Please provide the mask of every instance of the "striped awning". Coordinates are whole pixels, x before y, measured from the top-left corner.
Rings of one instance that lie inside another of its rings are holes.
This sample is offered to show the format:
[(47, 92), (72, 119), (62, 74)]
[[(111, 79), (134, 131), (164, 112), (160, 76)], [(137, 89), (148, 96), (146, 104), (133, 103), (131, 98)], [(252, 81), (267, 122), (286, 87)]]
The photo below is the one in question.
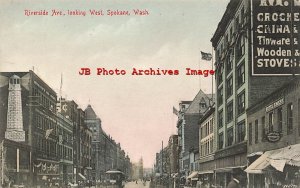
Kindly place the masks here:
[(293, 145), (278, 149), (269, 151), (267, 151), (256, 160), (245, 170), (247, 173), (260, 174), (269, 166), (271, 166), (277, 170), (283, 172), (283, 170), (286, 164), (293, 166), (297, 166), (300, 167), (300, 144), (295, 144), (297, 145)]

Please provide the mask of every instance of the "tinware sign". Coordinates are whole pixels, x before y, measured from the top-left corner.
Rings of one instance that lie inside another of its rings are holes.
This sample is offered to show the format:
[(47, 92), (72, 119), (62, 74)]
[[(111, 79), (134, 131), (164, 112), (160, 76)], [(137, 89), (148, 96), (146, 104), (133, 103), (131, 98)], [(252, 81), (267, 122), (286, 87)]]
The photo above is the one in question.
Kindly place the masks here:
[(299, 35), (300, 29), (300, 0), (252, 0), (253, 19), (252, 23), (253, 51), (252, 75), (279, 75), (300, 74), (300, 52), (299, 43), (300, 39)]

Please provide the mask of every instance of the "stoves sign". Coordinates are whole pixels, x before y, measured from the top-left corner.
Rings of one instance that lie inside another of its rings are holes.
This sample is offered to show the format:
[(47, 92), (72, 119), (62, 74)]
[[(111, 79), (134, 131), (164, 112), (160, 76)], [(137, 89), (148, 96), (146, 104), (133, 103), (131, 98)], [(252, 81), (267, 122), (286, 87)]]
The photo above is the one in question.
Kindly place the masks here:
[(299, 74), (300, 70), (300, 28), (300, 0), (252, 0), (252, 9), (253, 13), (252, 26), (252, 47), (253, 51), (252, 58), (252, 75), (284, 75)]

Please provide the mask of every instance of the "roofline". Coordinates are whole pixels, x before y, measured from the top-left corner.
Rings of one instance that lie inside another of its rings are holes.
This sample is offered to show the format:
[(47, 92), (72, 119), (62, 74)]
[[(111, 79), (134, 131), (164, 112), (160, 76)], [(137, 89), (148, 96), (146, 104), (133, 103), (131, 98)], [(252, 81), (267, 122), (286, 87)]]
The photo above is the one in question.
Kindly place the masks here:
[(218, 42), (224, 32), (224, 28), (226, 28), (228, 24), (228, 23), (235, 15), (236, 14), (232, 14), (240, 4), (243, 0), (230, 0), (222, 17), (220, 23), (219, 21), (218, 26), (212, 38), (211, 39), (212, 45), (215, 49), (216, 47)]

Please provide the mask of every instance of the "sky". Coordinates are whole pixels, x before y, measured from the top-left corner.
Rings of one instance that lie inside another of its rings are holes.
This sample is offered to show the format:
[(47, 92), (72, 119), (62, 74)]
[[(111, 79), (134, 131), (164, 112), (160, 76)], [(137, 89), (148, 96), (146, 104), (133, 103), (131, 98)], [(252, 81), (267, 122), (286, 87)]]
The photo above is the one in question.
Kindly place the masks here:
[[(212, 49), (210, 40), (230, 0), (141, 0), (137, 1), (131, 0), (8, 0), (0, 2), (0, 72), (28, 71), (32, 70), (59, 94), (62, 76), (62, 97), (76, 101), (83, 110), (90, 104), (102, 122), (102, 128), (117, 141), (130, 157), (132, 162), (136, 162), (143, 156), (144, 167), (153, 167), (155, 155), (161, 148), (162, 141), (166, 145), (170, 135), (176, 134), (176, 125), (177, 117), (172, 113), (173, 105), (177, 108), (180, 100), (193, 100), (200, 88), (206, 93), (211, 93), (211, 76), (185, 75), (185, 68), (206, 70), (211, 68), (211, 62), (201, 60), (200, 51), (211, 53)], [(179, 75), (159, 75), (155, 76), (147, 75), (131, 75), (133, 68), (145, 70), (150, 68), (164, 70), (179, 70)], [(126, 75), (97, 75), (97, 68), (104, 68), (108, 70), (122, 69), (126, 71)], [(106, 16), (107, 10), (122, 10), (131, 12), (129, 16)], [(25, 16), (25, 10), (32, 11), (48, 10), (48, 16)], [(92, 16), (88, 13), (90, 9), (102, 10), (105, 16)], [(134, 15), (133, 9), (145, 10), (150, 14), (141, 16)], [(86, 11), (86, 16), (68, 15), (68, 11)], [(80, 68), (90, 68), (92, 75), (79, 75)], [(52, 10), (61, 11), (65, 16), (51, 16)]]

